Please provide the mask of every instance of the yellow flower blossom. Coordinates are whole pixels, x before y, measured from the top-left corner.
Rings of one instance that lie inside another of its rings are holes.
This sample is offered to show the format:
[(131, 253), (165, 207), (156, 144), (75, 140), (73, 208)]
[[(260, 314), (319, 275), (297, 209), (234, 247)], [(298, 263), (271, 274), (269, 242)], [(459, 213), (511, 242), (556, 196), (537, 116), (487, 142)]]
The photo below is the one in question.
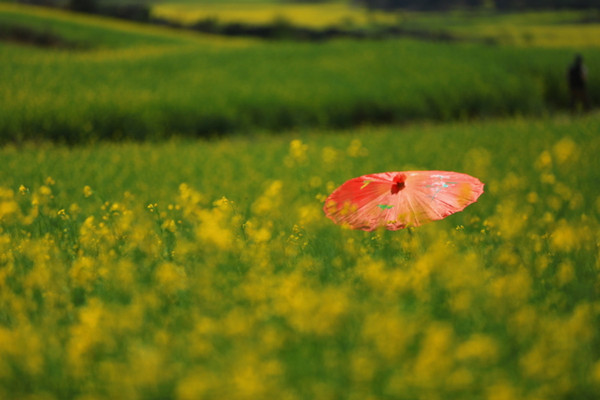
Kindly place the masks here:
[(527, 195), (527, 201), (530, 203), (534, 204), (538, 202), (539, 201), (539, 197), (537, 193), (535, 192), (529, 192)]
[(287, 167), (292, 167), (295, 165), (306, 163), (307, 159), (307, 155), (308, 145), (304, 144), (301, 140), (295, 139), (290, 142), (289, 148), (289, 152), (284, 161)]
[(93, 195), (93, 192), (90, 186), (86, 185), (85, 187), (84, 185), (83, 191), (84, 197), (88, 198), (89, 197)]
[(563, 220), (561, 220), (556, 228), (551, 235), (551, 244), (554, 249), (560, 251), (570, 251), (578, 248), (580, 243), (580, 239), (577, 230), (572, 226), (568, 224)]
[(320, 220), (322, 215), (321, 204), (308, 204), (303, 206), (298, 207), (298, 221), (301, 226), (306, 226), (310, 224), (314, 223)]
[(443, 385), (449, 375), (453, 370), (454, 361), (451, 355), (451, 351), (454, 344), (454, 335), (452, 327), (443, 323), (432, 323), (427, 328), (422, 339), (422, 343), (420, 347), (420, 351), (415, 362), (412, 379), (418, 387), (428, 388), (432, 388), (438, 385)]
[(362, 142), (358, 139), (353, 139), (350, 143), (350, 144), (346, 150), (346, 153), (351, 157), (365, 157), (369, 155), (369, 152), (367, 148), (363, 146)]
[(362, 332), (362, 336), (367, 343), (372, 343), (380, 357), (390, 362), (396, 362), (401, 358), (413, 341), (418, 331), (418, 326), (417, 321), (404, 317), (397, 313), (389, 311), (378, 311), (369, 315), (365, 321)]
[(247, 237), (256, 243), (266, 243), (271, 239), (272, 235), (272, 222), (268, 221), (262, 224), (262, 227), (256, 219), (252, 219), (247, 221), (244, 225), (244, 229)]
[(535, 167), (539, 170), (545, 170), (551, 167), (552, 165), (552, 156), (550, 152), (546, 150), (544, 150), (538, 157), (535, 163)]
[(176, 390), (177, 400), (197, 400), (206, 397), (207, 395), (215, 385), (217, 378), (213, 372), (199, 367), (191, 370), (178, 382)]
[(243, 399), (249, 399), (264, 398), (268, 397), (269, 387), (273, 381), (276, 381), (283, 371), (281, 365), (278, 360), (270, 359), (261, 360), (254, 355), (242, 355), (233, 368), (231, 380), (236, 398)]
[(0, 199), (0, 221), (16, 215), (19, 211), (19, 209), (18, 205), (15, 201), (11, 200), (4, 200)]
[(84, 257), (86, 256), (76, 259), (71, 268), (69, 274), (71, 278), (77, 286), (84, 287), (90, 289), (93, 282), (97, 279), (98, 273), (96, 266), (96, 261), (90, 257)]
[(575, 277), (575, 270), (573, 264), (569, 261), (565, 261), (558, 266), (558, 270), (556, 275), (557, 277), (558, 283), (561, 287), (571, 282)]
[(300, 332), (310, 332), (320, 335), (330, 335), (337, 329), (341, 319), (348, 311), (349, 300), (344, 290), (333, 288), (325, 288), (321, 290), (312, 289), (298, 272), (284, 278), (276, 289), (275, 300), (275, 309), (278, 314), (286, 319), (292, 327)]
[(283, 182), (279, 180), (276, 180), (271, 182), (265, 191), (263, 195), (256, 199), (252, 205), (252, 210), (255, 215), (265, 215), (270, 212), (275, 210), (281, 206), (281, 192), (283, 188)]
[(456, 350), (456, 358), (461, 361), (468, 360), (474, 360), (486, 364), (494, 363), (497, 359), (499, 354), (498, 345), (494, 339), (486, 335), (480, 334), (476, 334), (458, 346)]
[(486, 400), (519, 400), (521, 397), (518, 390), (508, 383), (498, 383), (491, 386), (487, 388), (487, 393)]
[(233, 211), (227, 199), (223, 198), (213, 203), (213, 208), (209, 210), (203, 209), (196, 212), (199, 220), (200, 224), (196, 230), (196, 234), (198, 238), (208, 243), (215, 245), (221, 249), (231, 249), (235, 239), (234, 233), (230, 229), (239, 225), (239, 217), (233, 216)]
[(183, 268), (172, 263), (167, 262), (160, 265), (156, 268), (155, 275), (158, 284), (165, 292), (170, 294), (187, 287), (187, 277)]
[(338, 157), (338, 152), (335, 148), (327, 146), (323, 148), (321, 157), (322, 159), (325, 164), (332, 164), (336, 162), (339, 156)]
[(80, 310), (78, 317), (78, 323), (72, 326), (70, 330), (71, 335), (67, 348), (67, 355), (69, 363), (72, 365), (72, 374), (77, 375), (86, 375), (86, 368), (91, 361), (94, 349), (103, 344), (106, 340), (105, 333), (103, 329), (103, 319), (106, 314), (105, 307), (97, 300), (92, 300), (90, 304)]
[(52, 191), (49, 186), (43, 185), (39, 187), (39, 193), (43, 196), (50, 196), (52, 195)]
[(577, 160), (578, 154), (578, 147), (574, 141), (569, 137), (564, 137), (553, 145), (552, 151), (558, 164), (562, 165), (568, 162), (573, 162)]

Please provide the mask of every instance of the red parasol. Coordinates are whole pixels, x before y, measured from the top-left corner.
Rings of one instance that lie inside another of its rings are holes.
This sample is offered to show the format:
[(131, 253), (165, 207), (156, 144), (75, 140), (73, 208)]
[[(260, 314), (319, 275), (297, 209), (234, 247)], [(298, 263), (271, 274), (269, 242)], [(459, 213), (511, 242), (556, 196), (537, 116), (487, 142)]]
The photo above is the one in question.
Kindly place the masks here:
[(392, 231), (412, 226), (418, 226), (431, 221), (442, 219), (463, 209), (477, 200), (482, 193), (484, 184), (474, 177), (461, 173), (446, 171), (405, 171), (403, 172), (389, 172), (366, 175), (351, 179), (340, 186), (325, 201), (324, 209), (326, 216), (336, 223), (355, 229), (370, 231), (382, 227)]

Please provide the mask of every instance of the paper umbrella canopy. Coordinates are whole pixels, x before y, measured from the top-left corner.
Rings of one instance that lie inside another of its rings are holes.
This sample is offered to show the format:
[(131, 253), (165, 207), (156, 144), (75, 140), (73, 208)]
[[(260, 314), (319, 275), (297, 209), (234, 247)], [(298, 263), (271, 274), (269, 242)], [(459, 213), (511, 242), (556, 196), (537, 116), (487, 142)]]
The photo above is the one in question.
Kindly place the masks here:
[(354, 229), (369, 231), (382, 227), (392, 230), (418, 226), (431, 221), (442, 219), (463, 209), (477, 200), (482, 193), (484, 184), (474, 177), (461, 173), (446, 171), (404, 171), (402, 172), (389, 172), (365, 175), (349, 180), (336, 189), (325, 201), (324, 210), (326, 216), (338, 224)]

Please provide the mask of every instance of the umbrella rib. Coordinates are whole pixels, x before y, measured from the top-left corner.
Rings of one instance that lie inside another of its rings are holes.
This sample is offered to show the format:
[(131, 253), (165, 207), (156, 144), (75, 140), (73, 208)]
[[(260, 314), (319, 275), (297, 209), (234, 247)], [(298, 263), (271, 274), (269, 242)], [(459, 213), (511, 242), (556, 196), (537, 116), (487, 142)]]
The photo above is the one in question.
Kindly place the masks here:
[(407, 200), (408, 204), (415, 219), (415, 226), (418, 226), (420, 223), (416, 213), (409, 196), (405, 196)]
[[(424, 209), (427, 209), (431, 211), (436, 215), (437, 215), (438, 219), (441, 219), (445, 217), (436, 209), (436, 208), (432, 206), (433, 201), (428, 202), (422, 201), (420, 203)], [(447, 203), (442, 200), (436, 200), (438, 199), (435, 200), (446, 204)]]

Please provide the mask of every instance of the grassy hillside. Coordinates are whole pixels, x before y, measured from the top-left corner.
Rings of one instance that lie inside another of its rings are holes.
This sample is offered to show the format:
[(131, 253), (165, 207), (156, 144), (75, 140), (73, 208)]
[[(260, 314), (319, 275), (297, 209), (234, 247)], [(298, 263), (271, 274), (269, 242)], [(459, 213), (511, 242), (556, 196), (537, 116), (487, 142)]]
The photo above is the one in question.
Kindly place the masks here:
[[(538, 114), (567, 104), (565, 70), (576, 49), (558, 49), (502, 47), (455, 43), (438, 43), (407, 40), (363, 41), (338, 40), (319, 44), (225, 39), (28, 7), (0, 4), (0, 20), (37, 30), (42, 29), (85, 44), (83, 49), (40, 48), (21, 43), (5, 42), (0, 45), (0, 54), (7, 62), (0, 64), (0, 142), (46, 139), (74, 143), (102, 139), (124, 139), (166, 138), (174, 135), (197, 136), (257, 129), (278, 130), (294, 127), (345, 127), (368, 123), (384, 123), (428, 119), (446, 120), (459, 118), (516, 114)], [(583, 52), (589, 65), (600, 64), (600, 51), (590, 48)], [(600, 83), (597, 74), (590, 74), (591, 93), (599, 93)]]
[[(580, 119), (567, 116), (452, 125), (417, 124), (409, 128), (364, 129), (341, 132), (309, 132), (270, 136), (237, 137), (216, 141), (172, 141), (161, 144), (107, 144), (72, 148), (53, 145), (0, 148), (0, 386), (1, 398), (83, 399), (142, 398), (206, 399), (337, 399), (592, 398), (600, 387), (600, 289), (597, 236), (600, 213), (599, 181), (600, 115), (594, 114)], [(369, 233), (345, 230), (328, 221), (321, 212), (324, 197), (345, 180), (364, 173), (410, 169), (449, 169), (472, 174), (487, 184), (479, 202), (445, 220), (411, 230)]]
[[(0, 3), (0, 23), (2, 27), (17, 26), (27, 28), (34, 32), (51, 33), (68, 40), (81, 43), (90, 48), (108, 48), (112, 49), (126, 47), (132, 47), (152, 44), (156, 45), (174, 43), (181, 43), (181, 38), (186, 35), (166, 30), (161, 30), (139, 24), (133, 24), (117, 20), (82, 14), (75, 14), (48, 8), (34, 7), (8, 3)], [(37, 52), (32, 51), (32, 56)]]

